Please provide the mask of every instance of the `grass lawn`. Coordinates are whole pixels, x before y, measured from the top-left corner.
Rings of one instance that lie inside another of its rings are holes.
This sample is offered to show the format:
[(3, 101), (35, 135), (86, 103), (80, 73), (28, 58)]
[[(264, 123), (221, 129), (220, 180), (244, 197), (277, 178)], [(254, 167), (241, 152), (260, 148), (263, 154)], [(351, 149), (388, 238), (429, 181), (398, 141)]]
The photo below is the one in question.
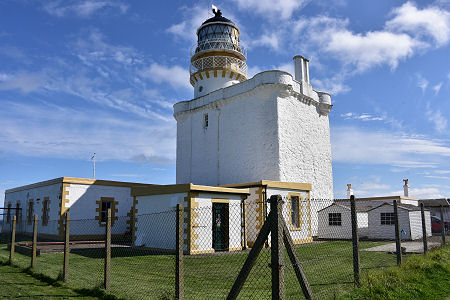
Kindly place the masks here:
[[(152, 255), (147, 252), (134, 251), (127, 249), (115, 248), (112, 253), (111, 288), (110, 292), (120, 298), (135, 299), (171, 299), (174, 294), (175, 275), (174, 271), (175, 257), (171, 255)], [(346, 241), (332, 241), (298, 246), (297, 251), (307, 277), (316, 298), (321, 299), (332, 298), (351, 290), (353, 286), (352, 244)], [(247, 253), (224, 254), (217, 255), (200, 256), (187, 256), (184, 260), (185, 299), (198, 299), (225, 298), (234, 282), (248, 254)], [(103, 280), (103, 251), (91, 249), (73, 251), (70, 255), (69, 287), (74, 288), (92, 289), (101, 287)], [(263, 249), (240, 294), (241, 298), (267, 299), (271, 297), (270, 284), (271, 286), (270, 251)], [(396, 257), (391, 254), (360, 251), (362, 273), (396, 264)], [(52, 278), (56, 278), (61, 274), (63, 256), (61, 252), (54, 254), (43, 254), (38, 257), (36, 271)], [(301, 298), (301, 290), (287, 256), (285, 254), (285, 282), (287, 299)], [(25, 268), (29, 266), (30, 257), (16, 253), (15, 264)], [(0, 260), (7, 260), (9, 256), (4, 239), (0, 246)], [(384, 244), (379, 242), (360, 242), (360, 249)]]
[(449, 299), (450, 293), (450, 246), (446, 246), (442, 248), (430, 251), (424, 256), (420, 254), (411, 256), (404, 261), (400, 267), (391, 267), (384, 270), (373, 270), (368, 274), (362, 278), (362, 283), (361, 287), (343, 296), (342, 299), (393, 299)]
[(70, 299), (74, 298), (81, 299), (98, 299), (93, 297), (83, 296), (65, 287), (51, 285), (35, 278), (30, 275), (23, 272), (20, 268), (4, 265), (0, 265), (0, 280), (1, 284), (0, 293), (0, 298), (10, 298), (33, 299)]

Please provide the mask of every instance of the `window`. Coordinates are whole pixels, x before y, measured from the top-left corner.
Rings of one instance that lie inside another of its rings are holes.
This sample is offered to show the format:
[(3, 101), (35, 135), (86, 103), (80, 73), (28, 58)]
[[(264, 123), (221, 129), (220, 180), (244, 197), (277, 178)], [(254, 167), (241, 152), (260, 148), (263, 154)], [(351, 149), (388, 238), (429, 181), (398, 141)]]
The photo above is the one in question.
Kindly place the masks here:
[(49, 214), (49, 206), (50, 202), (48, 197), (45, 197), (43, 201), (42, 221), (42, 225), (46, 226), (47, 224), (48, 226)]
[(290, 230), (301, 230), (302, 224), (302, 202), (303, 198), (301, 194), (297, 193), (289, 193), (287, 196), (288, 204), (287, 206), (289, 222), (290, 226)]
[(113, 197), (101, 197), (100, 200), (96, 201), (97, 206), (96, 210), (97, 214), (94, 219), (98, 221), (100, 227), (102, 227), (106, 226), (107, 216), (108, 209), (111, 209), (111, 226), (113, 226), (115, 221), (119, 218), (115, 216), (118, 211), (118, 201), (115, 201)]
[(101, 222), (104, 223), (107, 221), (107, 212), (110, 207), (111, 209), (112, 203), (113, 202), (107, 201), (102, 201), (101, 208)]
[(33, 217), (34, 211), (34, 203), (32, 199), (30, 199), (28, 205), (28, 216), (27, 220), (29, 225), (32, 224)]
[(381, 225), (395, 225), (395, 214), (393, 213), (380, 213)]
[(11, 203), (8, 203), (7, 207), (7, 211), (6, 222), (8, 225), (11, 221)]
[(203, 127), (206, 129), (208, 126), (209, 124), (209, 120), (207, 112), (205, 115), (204, 113), (203, 123)]
[(330, 213), (328, 214), (329, 220), (329, 226), (342, 226), (342, 222), (341, 213)]
[(291, 222), (292, 226), (296, 228), (300, 227), (300, 218), (299, 213), (300, 209), (299, 196), (291, 196)]
[(203, 86), (199, 86), (198, 90), (200, 94), (203, 90)]

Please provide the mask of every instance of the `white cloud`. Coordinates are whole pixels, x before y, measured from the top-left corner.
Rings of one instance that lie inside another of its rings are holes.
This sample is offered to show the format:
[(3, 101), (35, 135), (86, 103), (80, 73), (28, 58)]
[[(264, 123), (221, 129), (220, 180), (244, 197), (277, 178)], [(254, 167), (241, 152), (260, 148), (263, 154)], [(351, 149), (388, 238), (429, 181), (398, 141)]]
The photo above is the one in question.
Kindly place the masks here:
[(447, 131), (447, 126), (448, 122), (447, 118), (443, 115), (442, 114), (440, 110), (435, 110), (431, 109), (431, 105), (428, 101), (426, 108), (426, 117), (427, 117), (429, 121), (433, 123), (436, 131), (440, 133), (443, 133)]
[(67, 108), (47, 103), (37, 103), (29, 105), (5, 101), (4, 109), (0, 110), (0, 148), (7, 153), (36, 157), (58, 157), (76, 159), (87, 159), (90, 153), (96, 152), (99, 159), (132, 160), (139, 156), (152, 157), (151, 163), (173, 163), (175, 159), (175, 147), (176, 129), (175, 122), (153, 125), (144, 119), (138, 118), (119, 117), (115, 114), (96, 109), (88, 110)]
[(262, 35), (258, 38), (251, 40), (250, 46), (267, 46), (268, 48), (272, 48), (273, 50), (278, 51), (279, 49), (279, 35), (276, 34), (278, 33), (267, 33)]
[(315, 89), (318, 90), (322, 91), (326, 91), (330, 93), (334, 96), (340, 94), (344, 94), (350, 91), (351, 89), (349, 86), (344, 83), (345, 78), (346, 77), (341, 74), (337, 74), (337, 75), (327, 78), (312, 78), (311, 81)]
[(422, 136), (415, 136), (384, 131), (373, 131), (347, 126), (334, 126), (331, 133), (333, 158), (335, 162), (367, 164), (379, 164), (407, 168), (435, 168), (439, 166), (440, 162), (448, 161), (450, 154), (450, 146), (446, 144), (442, 141), (429, 139)]
[(418, 86), (422, 91), (424, 94), (427, 88), (429, 83), (427, 79), (426, 79), (420, 74), (416, 74), (417, 80), (417, 84)]
[(405, 34), (396, 34), (388, 32), (376, 31), (363, 34), (355, 34), (347, 30), (339, 30), (341, 31), (328, 32), (325, 34), (327, 41), (324, 41), (325, 44), (323, 50), (339, 57), (347, 65), (351, 64), (355, 66), (358, 71), (363, 71), (377, 65), (381, 65), (386, 63), (390, 65), (393, 69), (397, 67), (399, 61), (411, 56), (415, 48), (420, 45), (409, 36)]
[(442, 82), (440, 82), (440, 83), (433, 86), (432, 88), (434, 92), (434, 95), (437, 95), (439, 92), (442, 86)]
[[(212, 17), (207, 9), (202, 5), (195, 5), (192, 7), (182, 6), (184, 7), (179, 8), (183, 15), (183, 21), (172, 25), (166, 29), (166, 32), (170, 33), (179, 38), (190, 42), (193, 46), (197, 39), (196, 33), (199, 26), (208, 18)], [(228, 15), (227, 18), (231, 18)]]
[(89, 17), (99, 11), (103, 12), (107, 9), (113, 9), (123, 14), (128, 10), (128, 5), (122, 2), (118, 1), (95, 1), (91, 0), (77, 1), (59, 1), (52, 1), (48, 2), (43, 5), (43, 9), (48, 13), (55, 16), (60, 17), (71, 16), (76, 15), (80, 17)]
[(440, 174), (450, 174), (450, 170), (435, 170), (435, 173)]
[(439, 179), (450, 180), (450, 176), (443, 176), (429, 175), (424, 176), (428, 178)]
[(352, 119), (364, 121), (382, 121), (386, 120), (386, 117), (384, 116), (373, 116), (370, 114), (365, 113), (361, 114), (360, 114), (349, 112), (350, 113), (341, 114), (341, 118), (342, 117), (345, 119)]
[(188, 89), (192, 88), (189, 82), (189, 71), (182, 67), (177, 65), (171, 66), (167, 66), (156, 63), (152, 63), (149, 68), (142, 71), (142, 75), (151, 80), (159, 84), (164, 83), (168, 84), (175, 88), (182, 87)]
[(286, 19), (290, 18), (293, 13), (309, 2), (305, 0), (279, 0), (275, 2), (270, 0), (232, 0), (237, 3), (240, 9), (250, 10), (257, 13), (262, 15), (263, 17), (276, 18)]
[(0, 74), (0, 90), (18, 90), (24, 93), (29, 93), (34, 91), (40, 88), (45, 85), (46, 77), (44, 72), (30, 72), (20, 71), (15, 74)]
[(429, 36), (434, 40), (437, 46), (441, 46), (447, 43), (450, 38), (450, 12), (435, 6), (430, 6), (424, 9), (418, 9), (414, 3), (410, 2), (406, 2), (401, 6), (393, 10), (394, 18), (386, 23), (386, 29), (397, 32), (406, 32), (416, 37), (421, 38)]

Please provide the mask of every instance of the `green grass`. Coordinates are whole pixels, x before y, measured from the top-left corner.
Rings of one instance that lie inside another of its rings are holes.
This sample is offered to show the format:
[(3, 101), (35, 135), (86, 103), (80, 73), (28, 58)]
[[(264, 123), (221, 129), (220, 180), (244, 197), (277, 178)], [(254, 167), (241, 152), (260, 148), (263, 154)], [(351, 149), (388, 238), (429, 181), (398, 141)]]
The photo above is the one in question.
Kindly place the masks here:
[(24, 273), (22, 269), (16, 267), (5, 265), (0, 265), (0, 279), (1, 285), (0, 294), (0, 298), (10, 298), (33, 299), (70, 299), (74, 298), (81, 299), (98, 299), (93, 297), (85, 296), (65, 287), (51, 284), (35, 278), (31, 274)]
[[(175, 257), (171, 255), (152, 255), (147, 252), (132, 251), (127, 249), (113, 249), (112, 254), (111, 287), (110, 293), (120, 298), (133, 299), (170, 299), (174, 297), (175, 274), (174, 269)], [(297, 251), (312, 289), (318, 299), (332, 298), (353, 289), (352, 244), (346, 241), (334, 241), (297, 246)], [(185, 299), (198, 299), (225, 298), (234, 282), (246, 258), (249, 253), (237, 253), (209, 256), (187, 256), (184, 260)], [(75, 251), (70, 254), (70, 266), (68, 287), (88, 291), (100, 291), (103, 280), (103, 250), (86, 250), (84, 251)], [(240, 294), (241, 298), (250, 298), (267, 299), (271, 297), (270, 251), (263, 249)], [(43, 254), (38, 256), (36, 272), (55, 279), (61, 275), (63, 256), (60, 252), (56, 254)], [(378, 268), (395, 265), (397, 259), (391, 254), (361, 251), (361, 266), (363, 274)], [(288, 257), (285, 254), (285, 282), (287, 299), (301, 298), (301, 291)], [(24, 268), (29, 267), (30, 257), (16, 253), (14, 263)], [(7, 260), (9, 256), (4, 240), (0, 245), (0, 260)], [(360, 242), (361, 249), (382, 244), (378, 242)]]
[(372, 270), (363, 278), (361, 287), (342, 297), (342, 299), (443, 299), (447, 299), (450, 295), (450, 246), (428, 252), (426, 256), (420, 255), (415, 255), (411, 256), (404, 261), (400, 267), (391, 267), (384, 270)]

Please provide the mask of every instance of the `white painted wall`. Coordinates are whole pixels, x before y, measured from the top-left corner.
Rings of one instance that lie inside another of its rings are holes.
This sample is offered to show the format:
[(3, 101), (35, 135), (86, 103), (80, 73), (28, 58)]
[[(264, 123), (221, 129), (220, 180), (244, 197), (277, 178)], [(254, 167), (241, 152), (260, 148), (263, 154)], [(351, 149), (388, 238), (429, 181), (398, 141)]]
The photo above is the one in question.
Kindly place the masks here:
[[(312, 206), (310, 206), (310, 212), (308, 212), (308, 195), (307, 191), (292, 190), (276, 188), (267, 188), (267, 200), (273, 195), (281, 195), (284, 201), (283, 206), (283, 214), (285, 221), (288, 226), (291, 236), (294, 241), (296, 240), (310, 238), (312, 237), (312, 226), (310, 231), (309, 222), (309, 213), (311, 213), (311, 219), (312, 217)], [(303, 198), (301, 205), (302, 218), (301, 221), (301, 230), (291, 230), (289, 223), (290, 213), (291, 213), (288, 209), (288, 204), (287, 197), (289, 193), (299, 193)], [(268, 205), (268, 212), (270, 212), (270, 205)], [(310, 225), (313, 226), (313, 224)]]
[(115, 221), (110, 232), (113, 234), (122, 234), (126, 232), (127, 224), (126, 225), (127, 214), (130, 210), (132, 206), (133, 200), (130, 187), (124, 187), (108, 186), (81, 184), (71, 184), (66, 188), (68, 192), (67, 198), (69, 202), (67, 206), (71, 217), (70, 234), (75, 235), (96, 235), (105, 233), (105, 227), (99, 226), (99, 222), (94, 217), (100, 214), (95, 209), (99, 207), (96, 201), (100, 201), (101, 197), (111, 197), (119, 203), (115, 208), (119, 210), (114, 214), (119, 219)]
[[(183, 203), (187, 193), (176, 193), (174, 194), (169, 194), (145, 196), (136, 197), (138, 203), (136, 207), (138, 211), (136, 226), (136, 245), (164, 249), (175, 249), (176, 237), (175, 227), (176, 223), (176, 217), (175, 208), (177, 203)], [(212, 204), (211, 199), (227, 199), (230, 201), (229, 206), (229, 247), (234, 248), (241, 247), (241, 200), (240, 195), (223, 194), (213, 193), (201, 193), (193, 200), (198, 203), (198, 207), (193, 210), (198, 213), (198, 217), (194, 218), (193, 222), (199, 225), (193, 227), (193, 233), (198, 234), (198, 238), (194, 239), (193, 243), (199, 246), (197, 250), (204, 251), (212, 251)], [(187, 222), (183, 225), (187, 229)], [(187, 238), (186, 233), (183, 238)]]
[(241, 247), (241, 199), (239, 195), (203, 193), (199, 193), (199, 196), (195, 198), (195, 201), (199, 203), (199, 206), (195, 209), (198, 213), (198, 217), (193, 221), (199, 225), (193, 228), (194, 233), (198, 234), (198, 238), (193, 241), (197, 246), (199, 251), (208, 251), (212, 250), (212, 234), (212, 204), (211, 199), (229, 199), (229, 248), (236, 248)]
[[(174, 115), (177, 121), (177, 183), (190, 183), (212, 185), (228, 184), (258, 181), (262, 179), (270, 180), (313, 183), (312, 198), (333, 198), (331, 164), (331, 153), (328, 116), (321, 115), (318, 108), (319, 96), (315, 91), (308, 91), (308, 99), (301, 94), (301, 84), (293, 79), (291, 74), (280, 71), (266, 71), (256, 75), (251, 79), (235, 85), (215, 91), (205, 96), (188, 101), (180, 102), (174, 105)], [(209, 124), (207, 129), (203, 128), (203, 116), (208, 112)]]
[[(233, 75), (233, 78), (230, 79), (230, 73), (231, 72), (227, 71), (224, 78), (222, 75), (222, 70), (218, 71), (217, 70), (218, 76), (214, 78), (214, 71), (208, 71), (209, 75), (209, 79), (206, 75), (206, 72), (201, 72), (203, 79), (200, 79), (198, 74), (196, 78), (200, 80), (194, 83), (194, 98), (200, 97), (205, 95), (213, 91), (239, 83), (239, 81), (235, 79), (236, 75)], [(202, 86), (203, 88), (201, 93), (199, 87)]]
[[(326, 208), (318, 213), (318, 237), (325, 239), (352, 239), (351, 210), (337, 205), (333, 205)], [(368, 214), (365, 212), (357, 212), (358, 234), (360, 238), (367, 237), (368, 233)], [(329, 213), (341, 213), (341, 226), (329, 226)]]
[[(423, 235), (422, 228), (421, 211), (410, 211), (409, 213), (411, 233), (411, 237), (413, 240), (418, 239), (422, 239)], [(425, 219), (425, 223), (427, 234), (427, 236), (432, 236), (431, 227), (431, 219), (430, 212), (428, 211), (424, 211)]]
[(246, 224), (246, 228), (247, 242), (254, 242), (259, 232), (262, 225), (257, 218), (259, 214), (259, 202), (260, 204), (259, 196), (260, 195), (256, 193), (260, 187), (252, 187), (248, 189), (250, 193), (246, 200), (246, 217), (247, 219)]
[[(22, 214), (17, 223), (17, 232), (32, 232), (33, 228), (32, 224), (28, 224), (27, 220), (28, 212), (28, 203), (29, 199), (34, 199), (34, 214), (38, 214), (38, 232), (49, 234), (58, 234), (57, 226), (57, 222), (59, 219), (60, 207), (59, 207), (61, 200), (58, 198), (61, 193), (61, 184), (54, 184), (52, 185), (44, 186), (5, 194), (5, 207), (7, 207), (8, 203), (11, 203), (13, 208), (15, 208), (18, 201), (22, 210)], [(42, 217), (43, 201), (45, 197), (49, 197), (50, 202), (49, 209), (49, 223), (45, 226), (42, 225)], [(6, 217), (5, 215), (3, 224), (4, 230), (9, 230), (10, 224), (6, 224)], [(14, 214), (16, 210), (11, 210), (11, 219)]]
[[(389, 205), (384, 205), (377, 208), (373, 209), (368, 212), (369, 226), (369, 233), (368, 235), (369, 239), (386, 239), (395, 240), (395, 225), (381, 225), (381, 219), (380, 215), (382, 212), (385, 213), (394, 212), (393, 206)], [(409, 211), (399, 207), (398, 209), (400, 230), (404, 230), (406, 233), (406, 235), (401, 235), (402, 240), (411, 240), (411, 234), (409, 216)]]
[(137, 201), (137, 206), (136, 237), (135, 246), (144, 246), (153, 248), (168, 249), (175, 249), (176, 243), (176, 233), (175, 229), (176, 223), (176, 213), (175, 208), (178, 203), (183, 203), (184, 199), (187, 195), (187, 193), (173, 193), (175, 194), (170, 194), (143, 196), (136, 197)]

